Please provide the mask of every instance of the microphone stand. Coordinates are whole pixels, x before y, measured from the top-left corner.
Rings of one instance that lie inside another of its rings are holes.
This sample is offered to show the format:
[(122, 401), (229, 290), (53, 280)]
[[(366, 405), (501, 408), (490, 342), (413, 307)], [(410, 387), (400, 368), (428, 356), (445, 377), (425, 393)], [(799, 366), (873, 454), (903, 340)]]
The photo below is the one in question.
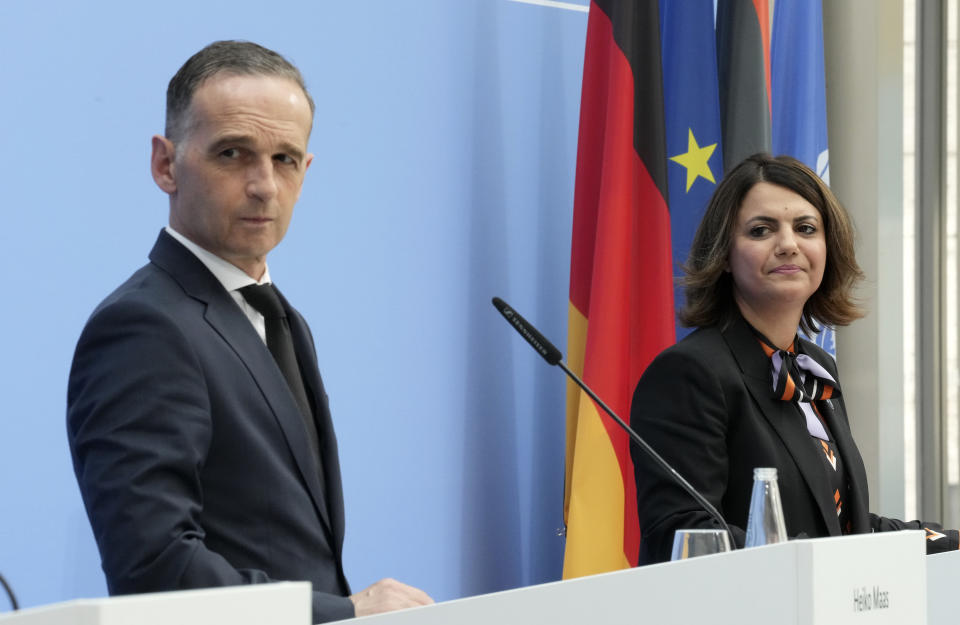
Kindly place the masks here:
[(689, 494), (719, 523), (729, 536), (731, 543), (731, 549), (735, 549), (736, 545), (733, 534), (726, 522), (713, 505), (705, 498), (640, 436), (605, 404), (578, 376), (567, 367), (561, 359), (557, 364), (563, 371), (627, 433), (632, 441), (639, 447), (666, 472), (672, 475), (685, 491)]
[(674, 478), (679, 485), (707, 512), (719, 523), (729, 536), (731, 548), (735, 550), (736, 546), (733, 534), (725, 520), (711, 503), (703, 496), (641, 437), (596, 395), (562, 360), (562, 353), (531, 324), (499, 297), (493, 297), (493, 305), (525, 340), (551, 365), (557, 365), (598, 405), (629, 435), (630, 439), (648, 455), (657, 465)]
[(1, 574), (0, 576), (0, 585), (2, 585), (6, 592), (9, 598), (13, 611), (19, 610), (19, 606), (15, 596), (12, 589), (5, 579)]

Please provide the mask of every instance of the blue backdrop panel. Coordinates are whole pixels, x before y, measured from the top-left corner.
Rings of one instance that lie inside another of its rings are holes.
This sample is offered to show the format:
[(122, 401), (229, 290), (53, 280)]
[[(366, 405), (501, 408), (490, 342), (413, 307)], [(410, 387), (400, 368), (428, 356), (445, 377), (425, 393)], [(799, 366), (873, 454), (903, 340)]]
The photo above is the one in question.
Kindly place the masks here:
[(281, 51), (300, 66), (318, 104), (310, 150), (316, 154), (288, 237), (270, 257), (271, 275), (311, 322), (340, 440), (347, 510), (346, 565), (355, 589), (389, 575), (422, 587), (440, 600), (556, 579), (560, 575), (563, 471), (564, 381), (515, 336), (488, 302), (500, 294), (562, 345), (565, 336), (572, 196), (586, 13), (498, 0), (431, 0), (352, 2), (187, 2), (176, 0), (159, 10), (127, 2), (0, 3), (0, 85), (0, 173), (5, 199), (0, 244), (8, 259), (0, 324), (5, 330), (0, 371), (0, 567), (26, 606), (105, 593), (99, 559), (73, 477), (64, 427), (65, 385), (73, 348), (86, 317), (101, 298), (140, 265), (166, 218), (167, 201), (148, 175), (149, 137), (162, 130), (166, 82), (189, 55), (215, 38), (247, 38)]

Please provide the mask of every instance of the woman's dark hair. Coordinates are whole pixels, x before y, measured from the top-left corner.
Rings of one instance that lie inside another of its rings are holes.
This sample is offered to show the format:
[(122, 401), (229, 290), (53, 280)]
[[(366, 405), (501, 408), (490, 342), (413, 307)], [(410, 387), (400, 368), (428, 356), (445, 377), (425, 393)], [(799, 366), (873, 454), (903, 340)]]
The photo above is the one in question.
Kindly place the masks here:
[(819, 331), (819, 324), (834, 326), (846, 325), (865, 314), (853, 297), (852, 291), (863, 275), (854, 254), (854, 230), (849, 215), (822, 180), (804, 164), (792, 157), (755, 154), (739, 164), (724, 177), (715, 190), (693, 240), (682, 283), (686, 288), (686, 305), (678, 315), (682, 325), (699, 327), (727, 324), (736, 314), (732, 275), (726, 270), (740, 207), (749, 190), (759, 182), (768, 182), (793, 191), (819, 210), (823, 222), (827, 253), (823, 278), (819, 288), (806, 302), (801, 320), (801, 329), (809, 335)]

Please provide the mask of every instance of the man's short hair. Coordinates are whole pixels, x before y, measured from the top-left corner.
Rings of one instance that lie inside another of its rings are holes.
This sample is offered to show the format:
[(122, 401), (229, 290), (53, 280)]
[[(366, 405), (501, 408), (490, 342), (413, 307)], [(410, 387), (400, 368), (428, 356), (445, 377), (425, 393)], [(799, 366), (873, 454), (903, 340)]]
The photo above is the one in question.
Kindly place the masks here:
[(297, 84), (303, 91), (309, 104), (312, 116), (316, 107), (298, 68), (281, 55), (267, 48), (248, 41), (225, 40), (213, 42), (189, 58), (170, 81), (167, 90), (165, 136), (172, 141), (181, 140), (186, 131), (187, 115), (195, 91), (207, 80), (218, 74), (275, 76), (289, 79)]

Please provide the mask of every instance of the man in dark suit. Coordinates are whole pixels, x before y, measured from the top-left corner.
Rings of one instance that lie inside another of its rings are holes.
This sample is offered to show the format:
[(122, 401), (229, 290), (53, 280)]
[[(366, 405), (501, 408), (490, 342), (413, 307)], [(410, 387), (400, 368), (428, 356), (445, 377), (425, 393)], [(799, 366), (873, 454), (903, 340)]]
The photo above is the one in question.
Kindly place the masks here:
[(169, 227), (160, 233), (149, 262), (95, 308), (78, 342), (68, 385), (68, 434), (76, 475), (100, 551), (110, 593), (119, 594), (291, 580), (312, 581), (314, 623), (431, 603), (424, 592), (387, 578), (352, 596), (342, 566), (344, 512), (336, 441), (309, 326), (272, 285), (265, 258), (284, 236), (312, 155), (306, 151), (315, 108), (298, 70), (281, 56), (250, 42), (214, 42), (189, 59), (169, 83), (165, 136), (152, 137), (151, 171), (156, 184), (169, 195)]

